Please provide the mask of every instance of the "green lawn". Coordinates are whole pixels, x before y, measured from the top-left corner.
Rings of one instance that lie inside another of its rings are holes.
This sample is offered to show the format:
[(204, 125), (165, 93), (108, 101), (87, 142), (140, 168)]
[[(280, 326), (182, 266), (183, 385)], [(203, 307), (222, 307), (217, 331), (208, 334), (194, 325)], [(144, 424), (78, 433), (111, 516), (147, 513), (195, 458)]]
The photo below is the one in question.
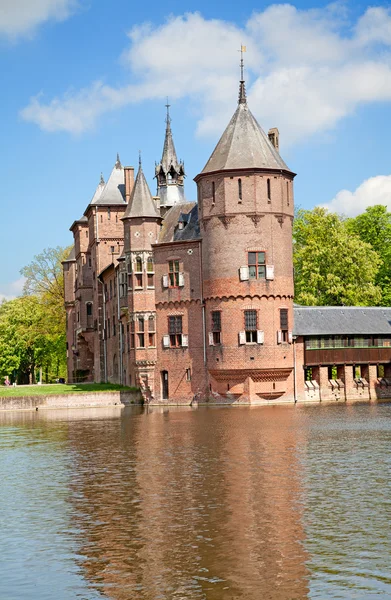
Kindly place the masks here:
[(130, 392), (138, 391), (138, 389), (133, 387), (129, 387), (113, 384), (56, 384), (8, 387), (6, 386), (0, 386), (0, 397), (19, 397), (44, 395), (82, 393), (87, 393), (105, 391), (118, 391), (118, 390)]

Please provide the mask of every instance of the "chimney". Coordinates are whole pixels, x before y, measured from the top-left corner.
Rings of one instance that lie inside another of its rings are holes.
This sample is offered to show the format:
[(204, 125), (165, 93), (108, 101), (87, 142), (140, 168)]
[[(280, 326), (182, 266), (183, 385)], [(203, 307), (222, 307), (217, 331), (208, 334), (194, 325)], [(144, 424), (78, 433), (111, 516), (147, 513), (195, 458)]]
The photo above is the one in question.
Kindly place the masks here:
[(125, 200), (128, 205), (130, 197), (134, 184), (134, 167), (130, 166), (125, 166), (124, 169), (125, 191)]
[(279, 151), (279, 132), (278, 128), (274, 127), (274, 128), (269, 129), (268, 136), (270, 141), (278, 153)]

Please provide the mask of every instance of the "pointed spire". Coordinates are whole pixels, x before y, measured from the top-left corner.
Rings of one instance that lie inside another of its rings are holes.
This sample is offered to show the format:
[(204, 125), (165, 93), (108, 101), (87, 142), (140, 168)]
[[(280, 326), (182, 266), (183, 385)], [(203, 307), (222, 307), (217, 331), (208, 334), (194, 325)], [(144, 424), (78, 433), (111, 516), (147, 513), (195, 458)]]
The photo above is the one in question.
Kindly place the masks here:
[(243, 52), (246, 52), (246, 46), (241, 45), (241, 51), (240, 49), (241, 57), (240, 65), (241, 71), (241, 76), (239, 90), (239, 101), (238, 99), (239, 104), (247, 104), (246, 93), (244, 75), (244, 67)]
[(143, 172), (141, 162), (141, 151), (139, 154), (139, 167), (138, 171), (127, 208), (123, 217), (123, 219), (137, 217), (149, 217), (160, 218), (160, 214), (153, 199)]
[(116, 163), (115, 164), (115, 168), (120, 169), (122, 168), (122, 165), (120, 160), (119, 153), (117, 153)]
[(99, 185), (105, 185), (105, 182), (102, 171), (101, 173), (100, 177), (100, 181)]

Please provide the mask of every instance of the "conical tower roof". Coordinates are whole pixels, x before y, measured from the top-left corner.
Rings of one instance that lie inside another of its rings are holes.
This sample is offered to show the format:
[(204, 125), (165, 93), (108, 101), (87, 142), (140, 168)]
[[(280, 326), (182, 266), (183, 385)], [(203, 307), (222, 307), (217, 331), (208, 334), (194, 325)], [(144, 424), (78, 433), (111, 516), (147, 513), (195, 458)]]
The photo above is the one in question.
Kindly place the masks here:
[(123, 217), (123, 219), (137, 217), (160, 217), (160, 214), (154, 202), (142, 169), (141, 159), (139, 163), (139, 168), (134, 185), (127, 208)]
[(125, 194), (124, 175), (124, 170), (117, 153), (117, 160), (114, 166), (106, 185), (98, 198), (90, 204), (107, 205), (119, 205), (125, 203), (124, 194)]
[(201, 174), (224, 170), (249, 169), (269, 169), (290, 171), (289, 167), (285, 163), (249, 109), (247, 103), (244, 82), (242, 79), (240, 85), (238, 106), (226, 129), (220, 139)]

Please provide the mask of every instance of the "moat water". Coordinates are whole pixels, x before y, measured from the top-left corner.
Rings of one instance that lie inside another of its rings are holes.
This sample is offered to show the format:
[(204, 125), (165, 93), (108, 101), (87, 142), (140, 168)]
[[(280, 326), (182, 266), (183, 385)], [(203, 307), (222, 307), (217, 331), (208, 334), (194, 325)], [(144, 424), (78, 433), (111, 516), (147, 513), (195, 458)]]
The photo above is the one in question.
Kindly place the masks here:
[(345, 406), (167, 409), (119, 408), (1, 414), (0, 419), (1, 484), (0, 489), (0, 600), (95, 600), (100, 599), (139, 600), (262, 600), (391, 598), (391, 532), (391, 404)]

